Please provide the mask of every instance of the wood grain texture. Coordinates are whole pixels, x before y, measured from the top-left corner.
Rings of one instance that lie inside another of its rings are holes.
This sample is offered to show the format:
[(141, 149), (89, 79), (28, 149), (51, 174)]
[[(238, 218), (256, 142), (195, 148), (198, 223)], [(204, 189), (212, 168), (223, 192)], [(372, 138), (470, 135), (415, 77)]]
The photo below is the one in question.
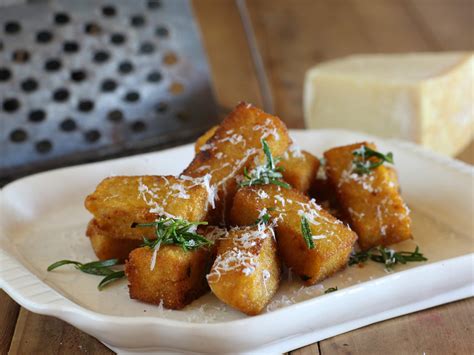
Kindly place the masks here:
[(15, 326), (20, 308), (4, 291), (0, 289), (0, 330), (0, 354), (6, 354), (9, 349), (13, 334), (14, 334)]
[(22, 308), (19, 315), (12, 341), (9, 354), (13, 355), (20, 354), (82, 354), (86, 353), (93, 354), (115, 354), (94, 338), (82, 332), (76, 328), (60, 320), (55, 318), (32, 313)]
[(369, 53), (456, 50), (473, 50), (474, 0), (337, 0), (273, 0), (270, 7), (267, 0), (252, 0), (247, 2), (259, 48), (261, 52), (274, 97), (275, 114), (280, 115), (291, 128), (303, 128), (302, 98), (304, 75), (307, 69), (322, 61), (357, 53)]
[(474, 354), (474, 340), (472, 336), (474, 320), (474, 298), (436, 307), (423, 311), (367, 326), (320, 342), (321, 355), (330, 354), (382, 354), (386, 355), (395, 354)]
[(232, 0), (194, 0), (192, 4), (201, 32), (211, 71), (213, 87), (219, 104), (224, 114), (234, 108), (239, 101), (246, 101), (262, 107), (262, 98), (254, 66), (244, 30), (236, 3)]

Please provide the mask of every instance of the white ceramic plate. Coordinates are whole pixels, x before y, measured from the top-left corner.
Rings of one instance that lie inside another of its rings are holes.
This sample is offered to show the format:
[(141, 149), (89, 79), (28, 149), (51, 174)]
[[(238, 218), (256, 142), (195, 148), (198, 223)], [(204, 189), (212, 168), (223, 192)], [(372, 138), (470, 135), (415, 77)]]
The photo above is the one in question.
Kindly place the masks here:
[[(472, 204), (473, 170), (470, 166), (423, 150), (412, 144), (380, 139), (363, 134), (337, 130), (292, 131), (293, 138), (301, 147), (319, 156), (327, 148), (364, 140), (376, 141), (381, 151), (393, 151), (401, 183), (403, 195), (412, 211), (414, 240), (395, 245), (395, 249), (412, 250), (416, 244), (430, 260), (398, 267), (391, 273), (387, 273), (380, 264), (370, 263), (364, 268), (350, 267), (316, 286), (304, 288), (298, 280), (286, 279), (264, 314), (248, 317), (224, 305), (210, 293), (180, 311), (165, 310), (129, 299), (126, 281), (118, 282), (101, 292), (97, 291), (98, 278), (66, 267), (47, 273), (46, 268), (50, 263), (64, 258), (85, 261), (96, 260), (84, 232), (90, 217), (83, 206), (83, 200), (103, 177), (114, 175), (178, 174), (193, 157), (193, 147), (189, 145), (154, 153), (51, 171), (24, 178), (6, 186), (1, 192), (0, 237), (0, 286), (15, 300), (30, 311), (57, 317), (92, 335), (117, 352), (177, 351), (182, 352), (236, 352), (263, 351), (284, 352), (369, 324), (473, 295), (473, 208)], [(338, 285), (339, 291), (324, 295), (324, 289)]]

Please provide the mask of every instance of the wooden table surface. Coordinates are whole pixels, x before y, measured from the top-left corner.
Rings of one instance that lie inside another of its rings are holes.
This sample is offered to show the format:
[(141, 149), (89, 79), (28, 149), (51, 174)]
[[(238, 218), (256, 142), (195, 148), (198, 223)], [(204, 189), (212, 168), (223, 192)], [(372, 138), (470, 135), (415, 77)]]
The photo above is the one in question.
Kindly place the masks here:
[[(249, 101), (279, 116), (292, 128), (304, 128), (302, 109), (302, 86), (305, 71), (318, 62), (354, 53), (468, 50), (474, 49), (474, 0), (247, 0), (193, 0), (194, 10), (201, 27), (203, 41), (208, 54), (216, 96), (223, 113), (242, 100)], [(318, 342), (292, 352), (299, 354), (474, 354), (474, 299), (471, 298), (378, 323)], [(0, 289), (0, 353), (23, 354), (108, 354), (112, 352), (94, 338), (55, 318), (34, 314), (19, 306)], [(465, 162), (474, 163), (474, 143), (457, 157)]]

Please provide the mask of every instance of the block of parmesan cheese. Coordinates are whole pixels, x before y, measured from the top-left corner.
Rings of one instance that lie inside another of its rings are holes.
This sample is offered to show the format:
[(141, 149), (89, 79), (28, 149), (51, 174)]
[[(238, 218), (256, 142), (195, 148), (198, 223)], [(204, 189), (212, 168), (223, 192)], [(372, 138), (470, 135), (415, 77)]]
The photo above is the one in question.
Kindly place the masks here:
[(356, 55), (320, 64), (306, 72), (304, 95), (305, 120), (308, 128), (341, 128), (362, 131), (379, 136), (404, 139), (420, 144), (438, 152), (449, 155), (457, 155), (472, 139), (474, 123), (474, 57), (472, 52), (443, 52), (438, 53), (389, 54), (377, 55)]

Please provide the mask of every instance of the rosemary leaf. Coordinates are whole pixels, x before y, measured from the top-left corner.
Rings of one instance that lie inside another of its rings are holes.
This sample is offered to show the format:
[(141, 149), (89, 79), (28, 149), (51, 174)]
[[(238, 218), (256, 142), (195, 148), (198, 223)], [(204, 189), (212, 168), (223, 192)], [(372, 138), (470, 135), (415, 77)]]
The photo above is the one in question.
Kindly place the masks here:
[[(353, 162), (353, 167), (352, 171), (360, 175), (366, 174), (370, 174), (371, 171), (380, 166), (385, 162), (393, 164), (394, 163), (393, 156), (391, 152), (384, 154), (374, 150), (369, 147), (364, 145), (357, 149), (352, 152), (354, 157)], [(370, 158), (376, 158), (375, 160)]]
[(85, 264), (77, 261), (67, 260), (62, 260), (54, 263), (47, 267), (47, 271), (51, 271), (61, 266), (70, 264), (74, 265), (76, 269), (83, 272), (88, 274), (102, 276), (106, 277), (100, 282), (98, 286), (99, 290), (101, 290), (112, 281), (119, 279), (125, 276), (124, 271), (118, 271), (111, 269), (112, 266), (116, 266), (119, 262), (118, 259), (109, 259), (107, 260), (90, 262)]
[(101, 292), (102, 291), (104, 287), (111, 283), (124, 277), (125, 277), (125, 272), (123, 271), (115, 271), (103, 278), (99, 284), (98, 283), (98, 288)]
[(336, 287), (331, 287), (324, 291), (326, 292), (324, 292), (325, 294), (329, 293), (334, 292), (338, 290), (338, 289), (337, 285)]
[(314, 249), (315, 245), (312, 237), (312, 233), (307, 219), (304, 215), (302, 216), (301, 217), (301, 229), (302, 235), (305, 241), (308, 248), (309, 249)]
[(73, 264), (77, 266), (83, 265), (79, 262), (70, 260), (60, 260), (48, 266), (47, 271), (51, 271), (61, 266), (69, 264)]
[(366, 251), (354, 253), (350, 256), (349, 265), (364, 263), (369, 260), (384, 264), (386, 268), (390, 270), (394, 265), (399, 264), (405, 264), (409, 262), (421, 262), (429, 260), (420, 252), (418, 245), (413, 252), (405, 251), (396, 251), (392, 249), (384, 247), (379, 246)]

